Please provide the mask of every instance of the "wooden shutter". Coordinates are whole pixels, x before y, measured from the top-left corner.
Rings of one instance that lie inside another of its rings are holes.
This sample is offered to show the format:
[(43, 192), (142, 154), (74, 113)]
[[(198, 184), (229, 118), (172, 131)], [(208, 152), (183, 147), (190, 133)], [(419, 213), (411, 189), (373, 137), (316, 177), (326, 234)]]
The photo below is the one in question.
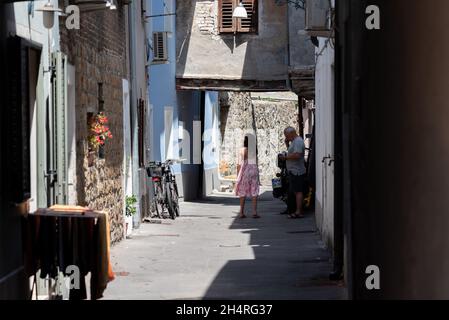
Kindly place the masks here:
[(219, 19), (220, 33), (243, 32), (249, 33), (250, 32), (257, 32), (258, 28), (258, 19), (257, 0), (242, 0), (242, 3), (246, 9), (249, 17), (242, 19), (235, 19), (232, 17), (234, 9), (240, 4), (240, 0), (219, 0)]
[(220, 31), (221, 33), (234, 32), (236, 31), (234, 18), (232, 17), (233, 11), (235, 7), (236, 0), (219, 0), (219, 21)]
[[(242, 0), (242, 2), (244, 6), (247, 11), (248, 17), (246, 18), (240, 19), (238, 28), (238, 32), (257, 32), (258, 28), (258, 19), (257, 0)], [(237, 0), (237, 5), (239, 4), (239, 0)]]

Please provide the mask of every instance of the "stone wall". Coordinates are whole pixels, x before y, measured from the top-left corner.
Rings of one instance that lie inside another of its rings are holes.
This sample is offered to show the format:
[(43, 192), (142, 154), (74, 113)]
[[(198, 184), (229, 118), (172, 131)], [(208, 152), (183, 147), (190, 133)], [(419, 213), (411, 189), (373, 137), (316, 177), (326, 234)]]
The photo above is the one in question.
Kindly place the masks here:
[[(123, 142), (122, 79), (127, 77), (126, 50), (126, 9), (122, 6), (117, 6), (117, 10), (108, 10), (93, 12), (81, 12), (81, 30), (68, 30), (61, 27), (61, 50), (68, 55), (69, 62), (75, 66), (76, 78), (76, 141), (77, 163), (77, 204), (109, 212), (111, 228), (111, 239), (113, 243), (122, 239), (124, 234), (123, 200), (124, 196), (122, 185)], [(99, 82), (103, 87), (104, 113), (109, 119), (109, 126), (114, 138), (104, 146), (104, 157), (100, 158), (97, 152), (94, 156), (92, 165), (88, 160), (88, 148), (87, 137), (89, 132), (87, 122), (88, 113), (96, 114), (99, 110)]]
[(261, 181), (262, 185), (271, 185), (271, 180), (278, 171), (276, 164), (276, 158), (278, 153), (286, 149), (284, 142), (283, 130), (288, 126), (298, 127), (297, 117), (298, 105), (297, 101), (286, 101), (274, 99), (252, 99), (250, 93), (239, 93), (225, 92), (220, 94), (220, 126), (221, 140), (220, 159), (222, 171), (222, 175), (236, 175), (236, 168), (237, 152), (243, 145), (244, 134), (252, 132), (257, 136), (258, 162)]

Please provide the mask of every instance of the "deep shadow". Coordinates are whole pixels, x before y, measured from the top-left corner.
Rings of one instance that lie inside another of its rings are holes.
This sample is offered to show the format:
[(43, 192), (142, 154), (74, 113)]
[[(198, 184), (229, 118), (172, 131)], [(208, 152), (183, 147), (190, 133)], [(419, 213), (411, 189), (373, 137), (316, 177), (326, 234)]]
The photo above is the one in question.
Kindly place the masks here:
[(238, 34), (227, 34), (221, 35), (221, 39), (226, 45), (232, 53), (234, 53), (234, 49), (249, 41), (249, 37), (247, 35), (236, 33)]
[(26, 169), (20, 159), (11, 159), (15, 148), (22, 147), (22, 151), (30, 146), (20, 146), (22, 136), (29, 133), (24, 131), (13, 134), (13, 129), (20, 128), (17, 119), (22, 107), (26, 110), (29, 106), (28, 102), (24, 100), (22, 105), (22, 100), (26, 95), (16, 94), (25, 87), (27, 78), (22, 78), (24, 74), (22, 62), (23, 55), (20, 39), (14, 36), (16, 32), (15, 28), (16, 24), (14, 10), (14, 4), (6, 4), (0, 3), (0, 77), (1, 81), (0, 92), (0, 151), (0, 199), (0, 300), (26, 299), (29, 291), (28, 285), (24, 270), (22, 243), (21, 239), (22, 235), (20, 215), (27, 211), (25, 203), (19, 200), (18, 186), (22, 190), (25, 183), (21, 184), (26, 178), (22, 180), (17, 179), (22, 173), (27, 174)]
[[(343, 288), (337, 283), (328, 280), (328, 274), (332, 269), (331, 256), (320, 240), (320, 235), (316, 227), (314, 214), (307, 214), (305, 219), (295, 220), (289, 220), (284, 216), (279, 214), (285, 204), (278, 200), (272, 198), (271, 191), (266, 191), (261, 196), (259, 207), (259, 214), (263, 217), (259, 219), (252, 219), (249, 214), (247, 219), (235, 218), (230, 228), (235, 229), (242, 229), (241, 233), (249, 234), (250, 238), (249, 243), (236, 244), (236, 246), (251, 246), (254, 253), (254, 260), (231, 260), (224, 266), (211, 284), (203, 299), (260, 299), (264, 300), (297, 299), (339, 299), (343, 297)], [(219, 202), (225, 205), (238, 205), (238, 199), (225, 197), (213, 196), (203, 200), (203, 202)], [(217, 249), (220, 250), (233, 250), (232, 246)]]
[[(217, 203), (222, 205), (223, 206), (234, 206), (239, 205), (239, 198), (234, 195), (234, 193), (232, 193), (226, 194), (223, 193), (219, 194), (215, 194), (204, 197), (201, 199), (195, 201), (195, 203)], [(259, 198), (258, 202), (262, 204), (264, 202), (272, 201), (273, 199), (271, 191), (266, 191), (259, 195)], [(251, 200), (247, 198), (247, 205), (249, 205)]]

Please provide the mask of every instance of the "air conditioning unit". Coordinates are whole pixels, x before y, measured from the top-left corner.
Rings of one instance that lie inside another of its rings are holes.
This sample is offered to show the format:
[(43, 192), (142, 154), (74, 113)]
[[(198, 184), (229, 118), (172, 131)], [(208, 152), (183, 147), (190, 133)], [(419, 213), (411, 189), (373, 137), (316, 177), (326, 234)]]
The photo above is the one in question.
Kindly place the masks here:
[(332, 34), (331, 30), (332, 20), (332, 13), (331, 0), (305, 0), (305, 17), (306, 21), (305, 26), (305, 30), (307, 34), (313, 37), (330, 37)]
[(153, 63), (163, 63), (167, 62), (168, 58), (167, 45), (167, 32), (154, 32), (153, 35)]

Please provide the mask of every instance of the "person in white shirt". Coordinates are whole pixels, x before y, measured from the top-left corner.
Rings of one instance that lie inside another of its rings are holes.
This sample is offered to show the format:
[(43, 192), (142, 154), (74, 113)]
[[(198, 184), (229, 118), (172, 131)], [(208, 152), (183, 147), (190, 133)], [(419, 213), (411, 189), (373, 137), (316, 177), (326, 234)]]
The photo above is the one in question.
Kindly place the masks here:
[(293, 127), (289, 127), (284, 130), (285, 139), (290, 142), (287, 155), (282, 158), (286, 161), (290, 193), (295, 194), (296, 200), (296, 212), (288, 216), (292, 219), (303, 218), (303, 203), (306, 181), (306, 171), (304, 155), (305, 153), (305, 146), (304, 141), (297, 133)]

